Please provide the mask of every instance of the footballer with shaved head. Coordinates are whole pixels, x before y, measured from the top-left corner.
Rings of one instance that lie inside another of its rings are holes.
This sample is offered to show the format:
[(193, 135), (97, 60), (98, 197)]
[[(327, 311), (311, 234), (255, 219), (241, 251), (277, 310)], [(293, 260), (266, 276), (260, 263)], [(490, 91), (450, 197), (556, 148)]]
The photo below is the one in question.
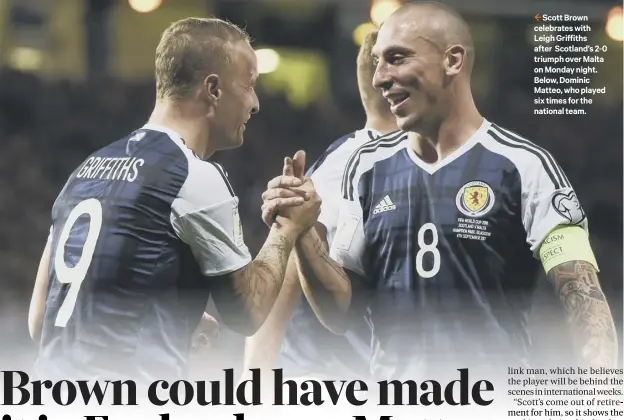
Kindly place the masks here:
[[(388, 18), (380, 29), (372, 54), (377, 63), (373, 83), (388, 100), (403, 136), (386, 136), (361, 146), (350, 158), (343, 177), (338, 229), (327, 254), (312, 229), (296, 242), (299, 277), (306, 296), (325, 325), (337, 332), (344, 330), (352, 302), (364, 300), (373, 332), (371, 373), (377, 378), (410, 378), (460, 367), (472, 367), (506, 373), (506, 366), (528, 366), (531, 341), (527, 326), (531, 300), (541, 266), (562, 303), (575, 345), (578, 366), (609, 367), (617, 366), (618, 344), (611, 312), (598, 280), (599, 269), (589, 241), (587, 218), (567, 177), (552, 155), (540, 146), (483, 118), (473, 100), (470, 81), (476, 51), (465, 19), (448, 6), (433, 2), (417, 2), (404, 5)], [(284, 218), (292, 208), (277, 202), (272, 207)], [(278, 177), (269, 184), (270, 189), (287, 189)]]

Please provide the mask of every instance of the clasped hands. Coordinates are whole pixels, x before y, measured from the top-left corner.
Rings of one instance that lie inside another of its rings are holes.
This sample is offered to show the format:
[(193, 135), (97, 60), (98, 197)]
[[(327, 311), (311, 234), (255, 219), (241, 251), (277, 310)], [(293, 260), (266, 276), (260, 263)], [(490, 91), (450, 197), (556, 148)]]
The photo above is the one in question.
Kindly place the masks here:
[(300, 234), (308, 231), (316, 222), (320, 213), (322, 199), (318, 195), (310, 177), (305, 177), (305, 152), (300, 150), (295, 154), (293, 158), (285, 157), (282, 173), (268, 182), (267, 189), (262, 195), (263, 202), (262, 209), (262, 218), (265, 224), (270, 227), (275, 223), (279, 225), (294, 229)]

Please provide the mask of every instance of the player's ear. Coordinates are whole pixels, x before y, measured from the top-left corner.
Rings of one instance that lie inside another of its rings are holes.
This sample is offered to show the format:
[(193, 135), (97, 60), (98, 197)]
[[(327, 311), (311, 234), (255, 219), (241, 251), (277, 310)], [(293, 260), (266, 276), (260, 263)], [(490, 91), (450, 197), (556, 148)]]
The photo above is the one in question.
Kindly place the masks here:
[(220, 98), (221, 94), (221, 84), (222, 82), (217, 74), (209, 74), (204, 80), (204, 90), (208, 97), (211, 102), (216, 104)]
[(455, 75), (461, 72), (461, 71), (466, 65), (466, 50), (463, 46), (459, 45), (454, 45), (446, 50), (445, 62), (445, 66), (446, 74), (449, 76)]

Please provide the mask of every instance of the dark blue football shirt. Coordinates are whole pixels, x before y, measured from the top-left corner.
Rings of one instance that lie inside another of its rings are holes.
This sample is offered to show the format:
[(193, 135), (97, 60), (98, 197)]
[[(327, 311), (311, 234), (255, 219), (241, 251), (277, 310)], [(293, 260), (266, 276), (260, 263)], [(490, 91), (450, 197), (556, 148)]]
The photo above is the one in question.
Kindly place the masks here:
[(130, 135), (99, 150), (89, 157), (73, 172), (54, 204), (52, 212), (51, 257), (45, 315), (37, 371), (40, 377), (81, 378), (134, 378), (148, 381), (158, 378), (179, 377), (184, 374), (192, 334), (200, 320), (211, 291), (211, 277), (231, 272), (245, 266), (251, 259), (243, 238), (238, 212), (238, 201), (221, 167), (217, 164), (201, 160), (186, 146), (178, 134), (166, 128), (148, 124)]
[(563, 171), (548, 152), (514, 133), (485, 121), (478, 131), (456, 151), (435, 165), (423, 161), (410, 146), (410, 134), (386, 136), (360, 147), (350, 159), (344, 174), (337, 232), (330, 250), (331, 256), (347, 269), (359, 275), (353, 282), (354, 301), (365, 301), (373, 334), (371, 372), (377, 378), (420, 378), (446, 368), (506, 366), (526, 364), (530, 339), (526, 327), (531, 297), (541, 262), (535, 257), (543, 240), (558, 225), (579, 225), (587, 229), (586, 218)]

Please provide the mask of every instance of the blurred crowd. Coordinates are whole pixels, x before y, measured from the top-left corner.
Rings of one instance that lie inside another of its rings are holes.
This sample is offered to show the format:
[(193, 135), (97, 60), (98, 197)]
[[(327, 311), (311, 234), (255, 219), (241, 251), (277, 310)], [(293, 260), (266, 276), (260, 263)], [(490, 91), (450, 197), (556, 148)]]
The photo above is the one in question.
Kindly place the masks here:
[[(92, 151), (142, 126), (149, 117), (155, 96), (153, 82), (130, 83), (112, 79), (103, 79), (86, 82), (46, 81), (33, 75), (6, 69), (0, 72), (0, 284), (0, 327), (5, 343), (28, 343), (26, 312), (39, 259), (49, 230), (51, 206), (69, 174)], [(591, 237), (601, 270), (600, 278), (612, 305), (620, 332), (622, 319), (622, 105), (606, 108), (593, 104), (587, 116), (533, 116), (532, 88), (508, 83), (494, 88), (487, 97), (477, 97), (478, 106), (486, 118), (521, 134), (551, 151), (563, 168), (576, 190), (589, 218)], [(285, 98), (260, 91), (261, 112), (250, 120), (243, 148), (217, 153), (214, 159), (223, 164), (240, 199), (245, 239), (254, 254), (264, 241), (267, 231), (260, 219), (261, 194), (268, 180), (280, 172), (284, 156), (301, 149), (308, 151), (308, 166), (336, 138), (362, 126), (365, 118), (356, 97), (313, 104), (303, 109), (292, 108)]]

